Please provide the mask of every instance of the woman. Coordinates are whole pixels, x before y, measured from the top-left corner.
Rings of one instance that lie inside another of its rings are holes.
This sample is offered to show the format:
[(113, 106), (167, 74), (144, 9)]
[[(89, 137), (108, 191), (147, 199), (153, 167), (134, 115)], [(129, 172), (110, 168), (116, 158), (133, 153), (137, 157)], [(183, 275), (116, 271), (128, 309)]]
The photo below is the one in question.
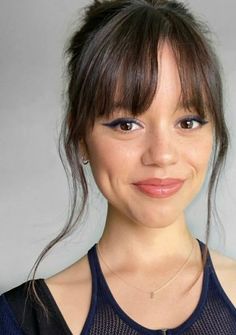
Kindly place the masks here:
[[(66, 269), (50, 278), (27, 282), (1, 296), (0, 334), (210, 334), (236, 334), (236, 262), (213, 251), (208, 252), (207, 245), (193, 237), (187, 226), (184, 210), (198, 193), (209, 170), (210, 175), (208, 205), (207, 240), (210, 232), (212, 195), (226, 154), (228, 141), (222, 106), (222, 90), (218, 63), (204, 28), (180, 2), (165, 0), (115, 0), (110, 1), (95, 1), (87, 10), (83, 25), (74, 35), (68, 48), (69, 64), (68, 108), (63, 130), (65, 150), (70, 164), (75, 188), (80, 184), (84, 193), (83, 211), (87, 194), (87, 185), (82, 166), (89, 163), (96, 183), (108, 202), (105, 230), (98, 244), (91, 248), (87, 255)], [(48, 250), (73, 228), (73, 211), (66, 229), (42, 252), (37, 265)]]

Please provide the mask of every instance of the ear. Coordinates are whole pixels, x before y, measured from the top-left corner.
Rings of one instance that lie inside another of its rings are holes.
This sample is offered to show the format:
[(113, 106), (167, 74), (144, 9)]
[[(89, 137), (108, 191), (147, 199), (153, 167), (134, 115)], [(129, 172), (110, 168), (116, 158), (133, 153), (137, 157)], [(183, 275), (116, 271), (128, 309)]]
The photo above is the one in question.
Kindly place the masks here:
[(88, 151), (87, 149), (87, 145), (84, 139), (81, 139), (79, 142), (79, 156), (82, 162), (83, 161), (88, 161), (89, 159)]

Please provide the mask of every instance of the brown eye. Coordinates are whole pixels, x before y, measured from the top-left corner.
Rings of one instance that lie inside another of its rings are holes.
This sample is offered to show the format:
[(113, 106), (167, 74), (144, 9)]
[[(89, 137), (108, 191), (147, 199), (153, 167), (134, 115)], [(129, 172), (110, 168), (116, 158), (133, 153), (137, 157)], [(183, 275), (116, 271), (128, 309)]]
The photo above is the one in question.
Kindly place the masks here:
[(184, 120), (180, 122), (181, 128), (186, 129), (190, 129), (194, 128), (194, 124), (197, 122), (193, 120)]
[(121, 122), (120, 125), (120, 129), (123, 131), (128, 131), (132, 130), (133, 124), (130, 122)]
[(178, 125), (181, 129), (190, 130), (194, 129), (199, 128), (208, 123), (209, 122), (203, 119), (198, 116), (193, 116), (195, 117), (190, 117), (184, 118), (180, 120), (179, 119)]
[(141, 128), (142, 128), (142, 126), (136, 119), (132, 119), (118, 118), (120, 119), (116, 119), (109, 123), (104, 123), (103, 125), (113, 129), (122, 133), (127, 133), (132, 132)]

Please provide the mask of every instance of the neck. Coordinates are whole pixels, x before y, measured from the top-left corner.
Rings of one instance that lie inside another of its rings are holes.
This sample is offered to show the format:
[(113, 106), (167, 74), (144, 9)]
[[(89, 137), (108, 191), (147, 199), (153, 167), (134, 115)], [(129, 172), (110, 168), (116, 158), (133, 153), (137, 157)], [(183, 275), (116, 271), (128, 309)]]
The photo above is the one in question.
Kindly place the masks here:
[(163, 226), (157, 222), (156, 227), (149, 227), (146, 225), (131, 221), (111, 206), (109, 204), (105, 229), (99, 244), (101, 249), (108, 260), (117, 259), (121, 262), (127, 259), (127, 255), (129, 255), (128, 260), (134, 266), (141, 264), (148, 267), (154, 264), (164, 265), (168, 260), (172, 260), (186, 259), (193, 245), (193, 238), (186, 224), (184, 214), (182, 214), (173, 222), (167, 225)]

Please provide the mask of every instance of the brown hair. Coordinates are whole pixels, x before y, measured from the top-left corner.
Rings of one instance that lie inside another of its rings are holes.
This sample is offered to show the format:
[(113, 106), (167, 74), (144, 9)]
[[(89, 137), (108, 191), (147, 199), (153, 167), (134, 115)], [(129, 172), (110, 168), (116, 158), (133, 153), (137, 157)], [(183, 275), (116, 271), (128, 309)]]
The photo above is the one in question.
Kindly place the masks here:
[[(56, 238), (49, 243), (39, 256), (34, 266), (33, 279), (41, 261), (50, 249), (74, 230), (85, 208), (88, 195), (88, 189), (84, 172), (81, 162), (79, 143), (93, 125), (96, 118), (101, 115), (108, 115), (113, 109), (119, 80), (119, 104), (134, 115), (145, 112), (151, 103), (156, 90), (158, 78), (158, 68), (157, 51), (162, 42), (168, 41), (173, 50), (177, 63), (182, 89), (182, 99), (184, 106), (188, 109), (190, 100), (201, 116), (209, 113), (214, 126), (214, 152), (208, 190), (208, 212), (206, 226), (206, 247), (204, 253), (204, 266), (206, 259), (212, 213), (212, 197), (216, 189), (220, 172), (226, 156), (228, 144), (228, 135), (223, 112), (222, 84), (220, 73), (220, 67), (209, 38), (209, 32), (206, 26), (194, 17), (182, 2), (163, 0), (96, 0), (86, 10), (82, 26), (76, 31), (71, 39), (66, 52), (68, 59), (68, 70), (67, 109), (60, 136), (60, 148), (59, 152), (68, 177), (73, 194), (72, 199), (70, 216), (64, 228)], [(78, 189), (82, 189), (82, 197), (78, 198)], [(34, 281), (32, 281), (32, 288), (35, 294)]]

